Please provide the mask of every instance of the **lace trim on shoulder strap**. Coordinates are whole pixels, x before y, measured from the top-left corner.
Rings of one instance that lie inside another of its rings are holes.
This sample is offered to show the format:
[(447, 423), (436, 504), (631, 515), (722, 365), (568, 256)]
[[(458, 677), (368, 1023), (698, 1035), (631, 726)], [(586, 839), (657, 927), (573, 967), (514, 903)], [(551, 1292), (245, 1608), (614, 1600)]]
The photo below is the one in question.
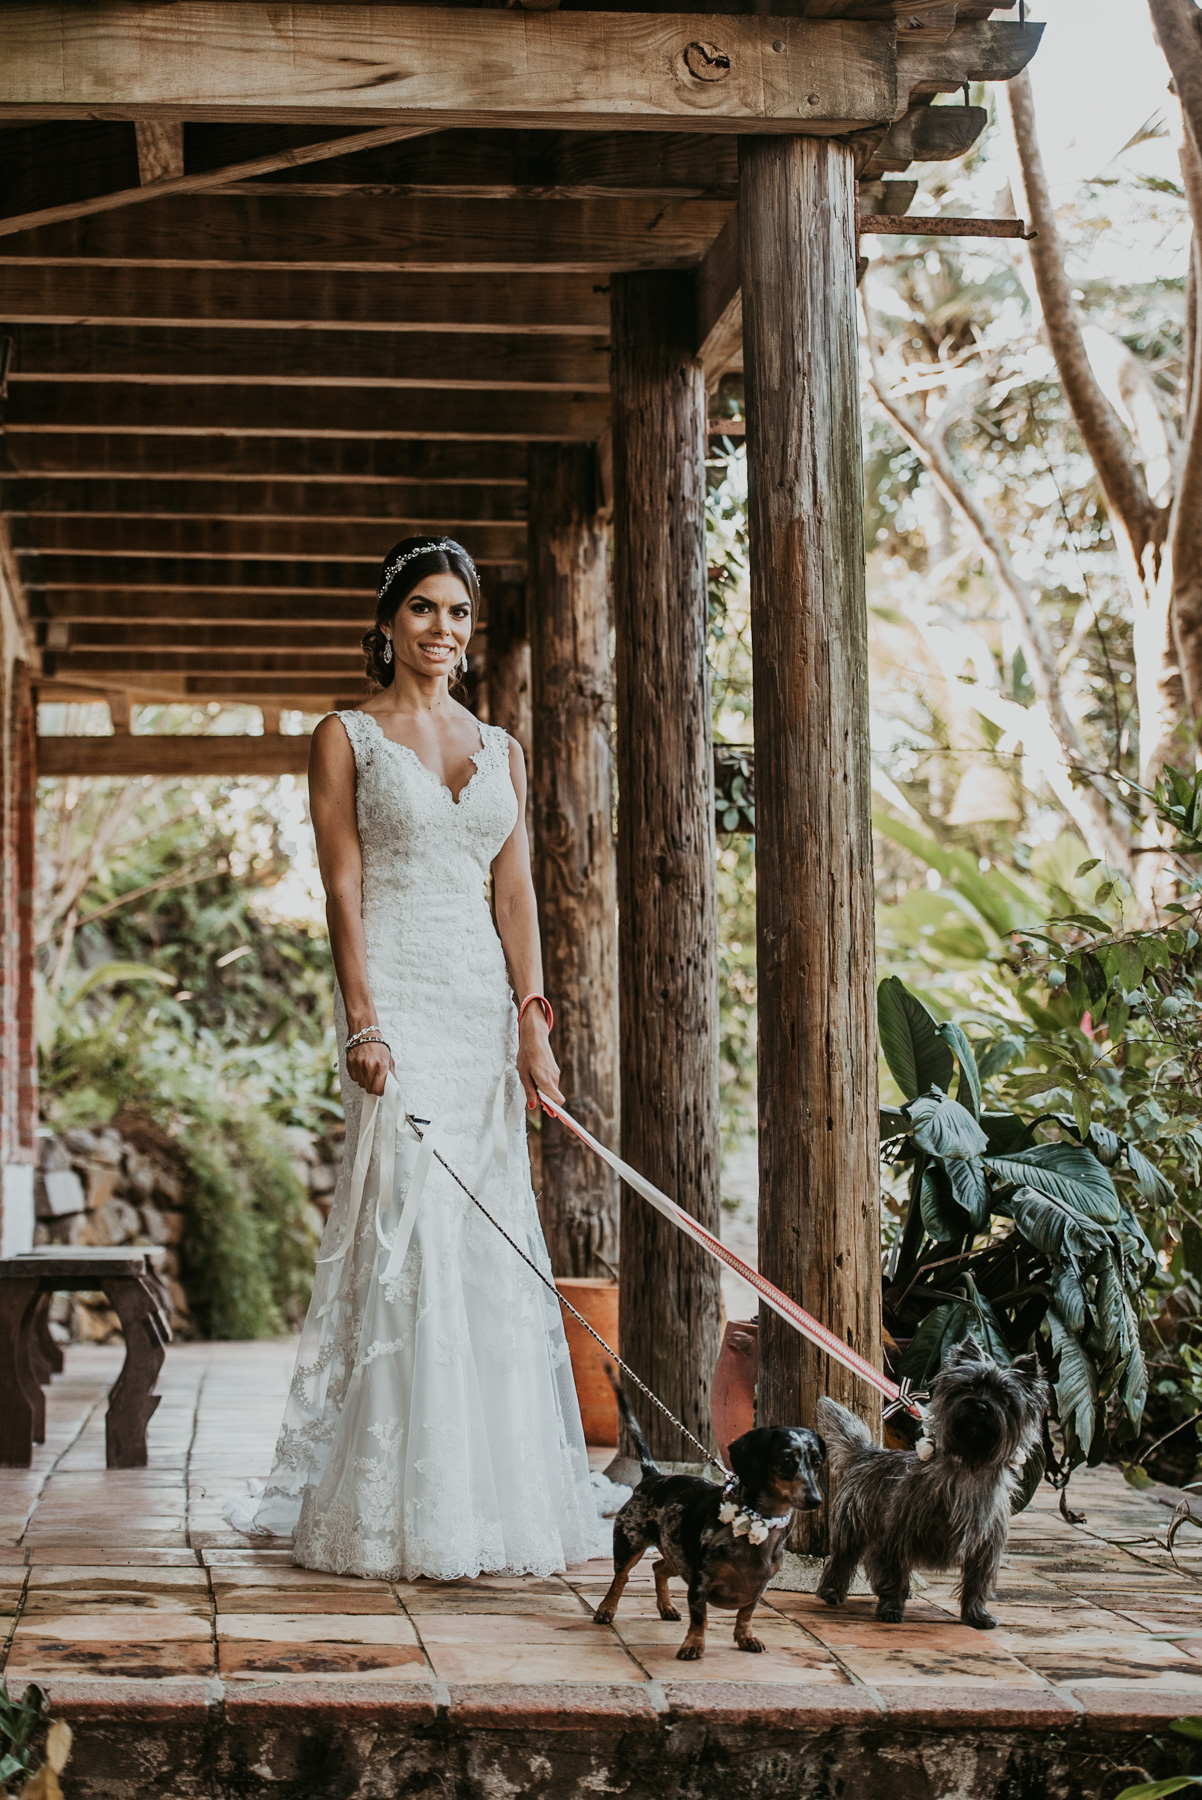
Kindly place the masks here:
[(503, 727), (488, 725), (481, 725), (482, 745), (477, 757), (477, 768), (484, 764), (496, 767), (509, 764), (510, 742), (509, 735)]
[(353, 750), (357, 768), (365, 767), (374, 754), (377, 729), (373, 721), (357, 710), (336, 710), (332, 715), (341, 721)]

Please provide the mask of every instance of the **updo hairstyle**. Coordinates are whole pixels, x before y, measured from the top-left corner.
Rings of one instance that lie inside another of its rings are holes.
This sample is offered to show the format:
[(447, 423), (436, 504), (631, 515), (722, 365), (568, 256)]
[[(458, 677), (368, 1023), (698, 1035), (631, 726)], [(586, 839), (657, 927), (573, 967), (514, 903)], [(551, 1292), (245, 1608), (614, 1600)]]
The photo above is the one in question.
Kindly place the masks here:
[(391, 548), (383, 560), (377, 594), (374, 626), (361, 638), (368, 678), (380, 688), (386, 688), (394, 682), (396, 666), (395, 655), (386, 663), (383, 654), (388, 640), (382, 628), (385, 623), (393, 623), (400, 605), (428, 575), (450, 572), (462, 582), (470, 603), (473, 631), (479, 617), (480, 593), (477, 573), (471, 558), (462, 545), (452, 539), (415, 536), (400, 541)]

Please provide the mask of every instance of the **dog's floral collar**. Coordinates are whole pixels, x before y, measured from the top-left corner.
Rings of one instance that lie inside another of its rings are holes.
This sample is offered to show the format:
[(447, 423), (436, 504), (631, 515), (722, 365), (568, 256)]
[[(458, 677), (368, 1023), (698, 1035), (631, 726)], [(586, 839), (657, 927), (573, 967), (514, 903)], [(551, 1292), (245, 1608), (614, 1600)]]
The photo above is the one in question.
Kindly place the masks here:
[(747, 1536), (750, 1542), (757, 1545), (765, 1541), (771, 1530), (785, 1528), (792, 1522), (792, 1510), (781, 1516), (767, 1518), (749, 1506), (740, 1505), (735, 1497), (741, 1491), (737, 1477), (731, 1476), (723, 1488), (723, 1500), (719, 1510), (719, 1520), (725, 1525), (729, 1525), (736, 1537)]

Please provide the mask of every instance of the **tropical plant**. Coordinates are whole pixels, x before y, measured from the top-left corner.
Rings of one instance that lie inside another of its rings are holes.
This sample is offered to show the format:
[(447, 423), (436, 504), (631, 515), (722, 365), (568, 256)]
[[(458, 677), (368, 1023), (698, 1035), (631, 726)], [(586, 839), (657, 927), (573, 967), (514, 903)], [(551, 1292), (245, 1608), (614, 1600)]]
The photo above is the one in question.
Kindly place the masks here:
[(1110, 1129), (1069, 1113), (1045, 1112), (1033, 1117), (989, 1107), (988, 1085), (1012, 1057), (1013, 1046), (1006, 1033), (972, 1043), (959, 1024), (939, 1021), (898, 978), (883, 980), (877, 994), (882, 1050), (903, 1102), (881, 1110), (882, 1156), (907, 1178), (904, 1208), (884, 1290), (886, 1326), (898, 1347), (897, 1371), (921, 1388), (935, 1375), (948, 1349), (971, 1331), (1002, 1362), (1033, 1347), (1048, 1373), (1063, 1449), (1045, 1444), (1048, 1468), (1060, 1486), (1081, 1460), (1099, 1461), (1113, 1442), (1135, 1440), (1148, 1390), (1138, 1323), (1146, 1290), (1160, 1273), (1155, 1253), (1126, 1195), (1160, 1196), (1163, 1180), (1139, 1149)]
[[(1202, 1776), (1189, 1773), (1183, 1773), (1170, 1777), (1127, 1786), (1116, 1796), (1116, 1800), (1163, 1800), (1190, 1787), (1202, 1787)], [(1193, 1740), (1202, 1740), (1202, 1717), (1186, 1716), (1172, 1721), (1170, 1728), (1181, 1736)]]
[(37, 1684), (29, 1683), (18, 1702), (10, 1699), (5, 1681), (0, 1680), (0, 1800), (6, 1800), (10, 1785), (19, 1778), (21, 1800), (62, 1800), (62, 1791), (58, 1779), (70, 1755), (72, 1736), (70, 1727), (62, 1720), (51, 1721), (48, 1726), (43, 1765), (35, 1773), (33, 1739), (49, 1718), (49, 1702), (44, 1692)]

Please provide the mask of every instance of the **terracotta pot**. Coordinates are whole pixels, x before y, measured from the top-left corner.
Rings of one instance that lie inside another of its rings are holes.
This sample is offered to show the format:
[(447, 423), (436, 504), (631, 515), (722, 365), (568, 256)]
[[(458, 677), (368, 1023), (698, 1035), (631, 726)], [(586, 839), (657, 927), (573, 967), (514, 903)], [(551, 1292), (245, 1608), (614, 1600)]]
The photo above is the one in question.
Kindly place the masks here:
[[(608, 1359), (605, 1352), (566, 1310), (562, 1315), (586, 1443), (605, 1447), (618, 1444), (618, 1418), (616, 1400), (606, 1372)], [(618, 1342), (618, 1283), (601, 1279), (557, 1278), (557, 1289), (616, 1351)]]
[(758, 1321), (728, 1321), (711, 1383), (711, 1419), (715, 1436), (723, 1462), (729, 1468), (728, 1445), (755, 1426), (755, 1392), (758, 1373)]

